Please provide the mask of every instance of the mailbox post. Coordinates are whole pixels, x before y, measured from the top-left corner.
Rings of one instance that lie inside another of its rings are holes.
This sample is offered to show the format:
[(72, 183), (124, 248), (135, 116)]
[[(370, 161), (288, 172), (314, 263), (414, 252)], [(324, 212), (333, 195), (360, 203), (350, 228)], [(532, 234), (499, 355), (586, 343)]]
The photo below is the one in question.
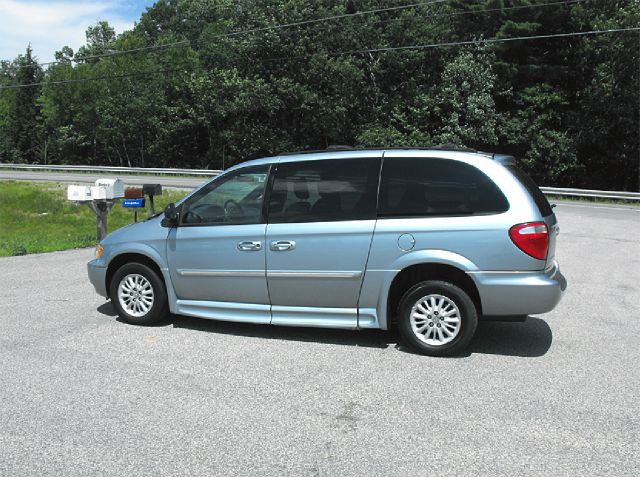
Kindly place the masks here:
[(143, 184), (143, 195), (149, 196), (149, 216), (155, 215), (154, 196), (162, 195), (162, 184)]
[(138, 209), (145, 207), (145, 198), (143, 197), (141, 198), (125, 199), (122, 204), (124, 208), (134, 208), (134, 222), (138, 222)]
[(113, 208), (115, 201), (99, 200), (94, 200), (86, 204), (92, 209), (96, 216), (97, 222), (96, 234), (98, 243), (106, 237), (108, 228), (107, 227), (108, 222), (107, 221), (109, 211)]
[(98, 179), (93, 186), (69, 185), (67, 192), (67, 196), (69, 201), (87, 204), (96, 216), (96, 234), (98, 242), (102, 240), (107, 236), (107, 220), (108, 214), (115, 204), (116, 200), (124, 197), (124, 187), (123, 182), (119, 179)]

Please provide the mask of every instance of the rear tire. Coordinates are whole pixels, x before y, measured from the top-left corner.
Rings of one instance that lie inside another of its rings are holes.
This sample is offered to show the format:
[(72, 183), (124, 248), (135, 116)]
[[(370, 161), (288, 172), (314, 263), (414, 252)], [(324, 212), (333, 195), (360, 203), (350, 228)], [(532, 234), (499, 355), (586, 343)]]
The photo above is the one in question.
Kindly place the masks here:
[(143, 264), (135, 262), (126, 264), (119, 268), (114, 275), (110, 285), (110, 298), (121, 319), (128, 323), (138, 325), (150, 325), (166, 317), (168, 313), (167, 296), (164, 283), (155, 271)]
[(403, 341), (421, 354), (438, 357), (455, 355), (465, 348), (474, 336), (477, 327), (478, 319), (476, 308), (473, 302), (467, 293), (459, 287), (448, 282), (431, 280), (418, 283), (406, 292), (400, 303), (399, 312), (398, 328)]

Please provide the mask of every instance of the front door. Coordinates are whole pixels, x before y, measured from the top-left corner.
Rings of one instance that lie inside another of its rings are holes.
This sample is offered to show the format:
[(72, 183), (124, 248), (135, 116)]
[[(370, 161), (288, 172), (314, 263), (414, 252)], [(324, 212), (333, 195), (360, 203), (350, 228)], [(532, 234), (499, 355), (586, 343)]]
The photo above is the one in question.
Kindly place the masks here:
[(267, 279), (272, 308), (272, 323), (285, 325), (357, 328), (357, 305), (376, 219), (376, 201), (380, 162), (380, 155), (371, 157), (324, 160), (309, 160), (302, 162), (282, 162), (278, 164), (269, 204), (269, 213), (266, 240)]
[(270, 323), (270, 308), (265, 271), (265, 238), (266, 226), (262, 216), (262, 206), (269, 165), (239, 169), (224, 175), (208, 184), (183, 203), (180, 210), (180, 225), (171, 230), (167, 244), (167, 254), (171, 277), (178, 300), (177, 311), (182, 314), (256, 323)]

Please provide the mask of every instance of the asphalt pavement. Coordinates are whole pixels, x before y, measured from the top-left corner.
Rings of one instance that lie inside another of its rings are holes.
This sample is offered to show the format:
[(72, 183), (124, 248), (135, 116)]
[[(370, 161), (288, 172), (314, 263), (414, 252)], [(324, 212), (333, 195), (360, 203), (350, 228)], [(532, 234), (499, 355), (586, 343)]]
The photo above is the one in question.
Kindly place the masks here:
[(85, 263), (92, 257), (91, 249), (0, 259), (0, 476), (274, 475), (489, 476), (637, 475), (640, 453), (640, 208), (560, 204), (556, 209), (561, 228), (557, 256), (570, 285), (557, 310), (521, 323), (482, 323), (468, 353), (456, 358), (440, 359), (411, 354), (392, 332), (300, 329), (226, 323), (174, 316), (157, 327), (136, 327), (119, 322), (111, 305), (95, 293), (86, 276)]

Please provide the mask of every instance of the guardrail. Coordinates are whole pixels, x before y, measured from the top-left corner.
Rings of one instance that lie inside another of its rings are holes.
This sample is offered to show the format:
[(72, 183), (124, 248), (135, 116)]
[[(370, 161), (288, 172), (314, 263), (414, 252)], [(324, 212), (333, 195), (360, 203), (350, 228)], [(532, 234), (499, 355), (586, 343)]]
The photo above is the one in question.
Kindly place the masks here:
[(19, 170), (51, 171), (82, 172), (93, 173), (91, 172), (105, 173), (125, 173), (175, 175), (194, 176), (214, 176), (220, 173), (220, 170), (197, 169), (152, 168), (130, 167), (98, 166), (68, 165), (49, 165), (27, 164), (0, 164), (0, 169)]
[[(0, 169), (19, 170), (54, 171), (62, 171), (111, 173), (150, 174), (193, 176), (205, 176), (209, 177), (217, 175), (222, 171), (218, 170), (196, 169), (152, 168), (99, 166), (65, 165), (12, 164), (0, 164)], [(633, 192), (562, 188), (544, 187), (540, 187), (543, 193), (550, 195), (595, 198), (634, 201), (640, 201), (640, 193)]]
[(640, 193), (621, 191), (609, 191), (599, 190), (577, 189), (563, 188), (543, 187), (539, 187), (544, 194), (550, 195), (565, 196), (612, 199), (634, 201), (640, 201)]

